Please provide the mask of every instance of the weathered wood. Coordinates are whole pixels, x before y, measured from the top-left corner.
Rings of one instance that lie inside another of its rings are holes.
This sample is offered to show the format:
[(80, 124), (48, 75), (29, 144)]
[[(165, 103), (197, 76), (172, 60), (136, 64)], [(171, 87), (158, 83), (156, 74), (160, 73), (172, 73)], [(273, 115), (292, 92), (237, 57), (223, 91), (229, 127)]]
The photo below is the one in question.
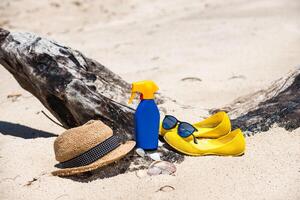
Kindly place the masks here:
[(272, 125), (277, 124), (281, 127), (283, 127), (287, 130), (293, 130), (300, 127), (300, 69), (298, 68), (285, 76), (275, 81), (266, 89), (257, 91), (257, 92), (238, 98), (230, 104), (220, 109), (215, 109), (211, 110), (211, 113), (221, 110), (227, 111), (233, 120), (232, 123), (234, 128), (240, 127), (248, 136), (260, 132), (267, 131)]
[(67, 128), (74, 127), (82, 124), (91, 119), (100, 119), (107, 124), (115, 129), (122, 129), (130, 137), (133, 131), (133, 109), (125, 105), (130, 89), (130, 85), (121, 78), (96, 61), (86, 57), (79, 52), (70, 48), (60, 45), (53, 41), (45, 39), (29, 33), (12, 33), (2, 30), (0, 32), (2, 37), (1, 41), (0, 62), (6, 69), (10, 71), (22, 87), (27, 90), (40, 100), (45, 107)]

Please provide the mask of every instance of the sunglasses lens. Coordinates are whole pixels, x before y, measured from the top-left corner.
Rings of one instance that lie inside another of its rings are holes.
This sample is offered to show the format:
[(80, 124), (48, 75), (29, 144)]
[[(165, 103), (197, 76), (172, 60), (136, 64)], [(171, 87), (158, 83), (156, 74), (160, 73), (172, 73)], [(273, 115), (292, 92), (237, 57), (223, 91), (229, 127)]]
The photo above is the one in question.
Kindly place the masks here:
[(191, 135), (195, 130), (195, 129), (191, 124), (184, 122), (180, 123), (180, 124), (178, 128), (178, 133), (181, 137), (185, 138)]
[(171, 116), (166, 116), (163, 121), (162, 123), (162, 127), (167, 130), (171, 129), (175, 127), (177, 123), (177, 119), (175, 117)]

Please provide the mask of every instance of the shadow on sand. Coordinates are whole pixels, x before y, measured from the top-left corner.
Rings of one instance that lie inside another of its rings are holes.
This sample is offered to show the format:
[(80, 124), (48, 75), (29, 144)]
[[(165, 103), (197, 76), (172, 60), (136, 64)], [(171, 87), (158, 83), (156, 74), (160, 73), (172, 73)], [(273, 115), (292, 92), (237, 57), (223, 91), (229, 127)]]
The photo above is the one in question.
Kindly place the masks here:
[(4, 121), (0, 121), (0, 133), (4, 135), (10, 135), (16, 137), (24, 138), (25, 139), (42, 138), (57, 137), (58, 135), (48, 132), (36, 129), (31, 128), (27, 126)]

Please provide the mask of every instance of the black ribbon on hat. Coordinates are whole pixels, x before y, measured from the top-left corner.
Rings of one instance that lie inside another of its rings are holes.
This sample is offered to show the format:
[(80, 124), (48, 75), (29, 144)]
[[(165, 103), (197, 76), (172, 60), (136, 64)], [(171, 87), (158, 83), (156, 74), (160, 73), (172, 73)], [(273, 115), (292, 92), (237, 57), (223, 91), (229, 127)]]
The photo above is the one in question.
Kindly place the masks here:
[(118, 137), (116, 136), (111, 136), (111, 137), (99, 144), (85, 152), (79, 155), (78, 156), (64, 162), (59, 163), (57, 166), (59, 168), (68, 168), (79, 167), (83, 166), (88, 165), (96, 161), (106, 155), (113, 150), (117, 148), (121, 144)]

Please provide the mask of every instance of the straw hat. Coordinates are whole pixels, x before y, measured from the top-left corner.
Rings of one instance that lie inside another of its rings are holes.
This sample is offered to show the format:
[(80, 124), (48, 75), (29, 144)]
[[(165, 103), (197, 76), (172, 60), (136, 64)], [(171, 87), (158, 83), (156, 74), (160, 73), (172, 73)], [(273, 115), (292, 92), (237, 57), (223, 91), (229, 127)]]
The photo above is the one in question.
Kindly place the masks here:
[(55, 140), (54, 144), (54, 148), (56, 160), (60, 162), (60, 163), (56, 165), (60, 168), (62, 168), (51, 173), (54, 175), (63, 176), (67, 176), (94, 170), (103, 166), (107, 165), (120, 159), (123, 157), (133, 149), (135, 145), (135, 141), (128, 141), (122, 145), (117, 137), (118, 136), (113, 136), (113, 130), (107, 126), (102, 122), (98, 120), (92, 120), (81, 126), (74, 128), (68, 130), (63, 133)]

